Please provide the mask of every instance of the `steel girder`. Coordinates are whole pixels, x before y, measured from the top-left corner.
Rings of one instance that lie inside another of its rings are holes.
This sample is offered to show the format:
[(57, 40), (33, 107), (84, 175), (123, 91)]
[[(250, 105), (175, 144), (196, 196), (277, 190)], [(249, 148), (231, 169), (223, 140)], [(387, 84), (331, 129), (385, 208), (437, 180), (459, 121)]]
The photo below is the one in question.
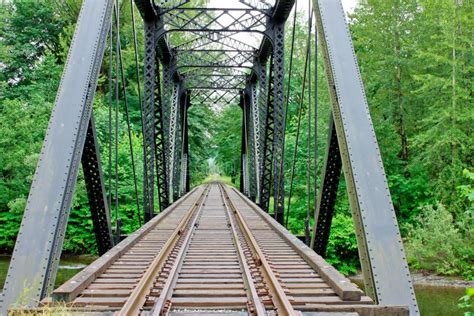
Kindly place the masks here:
[(258, 130), (256, 142), (256, 154), (258, 163), (257, 165), (257, 169), (259, 184), (258, 196), (257, 199), (260, 203), (261, 199), (261, 195), (262, 185), (261, 187), (263, 172), (263, 162), (264, 144), (266, 123), (267, 109), (267, 91), (268, 87), (267, 83), (266, 62), (256, 62), (255, 67), (255, 71), (257, 75), (257, 80), (258, 86), (256, 98), (256, 102), (257, 114), (254, 113), (254, 120)]
[(189, 173), (189, 154), (188, 131), (188, 110), (190, 106), (190, 94), (187, 90), (186, 95), (186, 101), (182, 109), (182, 142), (181, 167), (180, 196), (190, 191)]
[(398, 226), (374, 130), (372, 123), (351, 37), (340, 0), (313, 0), (313, 4), (329, 87), (335, 126), (342, 163), (356, 234), (360, 259), (364, 278), (365, 290), (377, 303), (387, 305), (408, 305), (411, 315), (419, 315), (417, 304)]
[[(61, 253), (74, 190), (85, 142), (87, 144), (83, 166), (87, 175), (86, 181), (100, 181), (100, 166), (98, 158), (97, 146), (91, 147), (95, 140), (85, 138), (93, 136), (93, 130), (87, 134), (90, 121), (98, 74), (103, 58), (107, 34), (109, 29), (113, 0), (85, 0), (82, 6), (55, 103), (34, 177), (20, 229), (2, 293), (0, 297), (0, 314), (6, 314), (8, 308), (21, 298), (24, 305), (31, 307), (37, 306), (38, 302), (48, 294), (54, 283)], [(97, 203), (94, 207), (95, 211), (105, 212), (103, 187), (97, 182), (87, 184), (88, 189), (95, 191), (88, 197), (96, 199)], [(101, 220), (106, 218), (107, 214), (100, 214)], [(105, 221), (99, 227), (106, 227)], [(108, 230), (103, 235), (108, 235)]]
[(154, 107), (155, 115), (155, 158), (157, 182), (158, 190), (160, 211), (162, 211), (168, 207), (170, 203), (169, 195), (166, 156), (165, 135), (164, 137), (165, 126), (162, 101), (160, 73), (158, 56), (156, 56), (155, 61), (157, 69), (155, 76), (155, 109)]
[(191, 72), (189, 76), (184, 76), (184, 81), (186, 86), (191, 90), (201, 89), (202, 90), (206, 89), (215, 90), (221, 89), (224, 90), (244, 90), (246, 82), (246, 77), (241, 75), (228, 75), (218, 74), (212, 75), (192, 74)]
[(198, 67), (225, 68), (241, 68), (245, 67), (251, 69), (253, 60), (255, 55), (255, 51), (244, 50), (216, 49), (201, 49), (197, 50), (177, 51), (177, 64), (178, 68), (191, 67), (197, 68)]
[(283, 223), (284, 217), (284, 183), (283, 174), (279, 167), (280, 163), (283, 158), (283, 154), (282, 150), (284, 134), (284, 82), (284, 23), (275, 23), (272, 28), (273, 40), (273, 50), (271, 60), (269, 81), (268, 86), (266, 110), (267, 108), (264, 136), (263, 156), (261, 168), (262, 168), (260, 195), (260, 205), (264, 210), (268, 212), (271, 192), (273, 191), (274, 203), (274, 217), (279, 223)]
[(232, 37), (238, 33), (234, 32), (229, 32), (223, 33), (216, 31), (209, 31), (205, 32), (198, 32), (192, 33), (195, 37), (181, 44), (176, 46), (175, 51), (186, 51), (202, 49), (214, 49), (218, 48), (234, 50), (241, 51), (255, 51), (259, 48), (250, 45)]
[(257, 169), (258, 167), (258, 161), (256, 147), (256, 133), (258, 133), (258, 120), (259, 119), (255, 120), (255, 114), (256, 112), (254, 99), (256, 92), (255, 83), (249, 83), (247, 87), (244, 91), (244, 103), (246, 108), (247, 122), (247, 140), (248, 164), (249, 192), (248, 197), (253, 201), (257, 200), (256, 199), (259, 186)]
[(167, 152), (168, 161), (169, 189), (169, 196), (174, 200), (176, 192), (175, 190), (176, 186), (176, 174), (175, 169), (177, 166), (177, 152), (176, 148), (179, 146), (177, 138), (179, 127), (179, 116), (180, 112), (179, 110), (181, 90), (180, 83), (176, 81), (173, 85), (169, 111), (169, 117), (168, 138), (169, 144)]
[(175, 194), (175, 201), (182, 195), (182, 187), (183, 173), (182, 175), (183, 168), (184, 130), (184, 126), (186, 118), (183, 116), (187, 114), (186, 110), (188, 101), (187, 92), (182, 85), (181, 88), (182, 90), (180, 94), (178, 108), (178, 124), (176, 136), (175, 158), (176, 162), (174, 171), (174, 175), (175, 179), (174, 182), (175, 186), (174, 190)]
[(218, 103), (230, 104), (235, 103), (237, 98), (240, 96), (237, 90), (203, 89), (192, 89), (191, 92), (191, 102), (194, 104), (220, 104)]
[(268, 212), (272, 185), (272, 177), (273, 153), (272, 146), (274, 127), (274, 118), (273, 111), (274, 113), (273, 101), (274, 97), (273, 92), (273, 56), (270, 63), (270, 68), (268, 81), (267, 100), (265, 107), (266, 107), (266, 115), (263, 133), (263, 146), (261, 168), (261, 175), (260, 196), (259, 205), (264, 211)]
[(243, 91), (241, 91), (240, 96), (240, 100), (239, 105), (242, 110), (242, 119), (241, 142), (241, 157), (240, 180), (240, 191), (249, 197), (249, 184), (248, 161), (248, 137), (247, 139), (248, 133), (248, 109), (247, 104), (245, 100), (245, 96)]
[(155, 166), (155, 158), (156, 153), (155, 148), (155, 123), (157, 114), (155, 110), (155, 92), (158, 87), (155, 87), (157, 74), (156, 55), (156, 35), (157, 23), (154, 21), (144, 23), (145, 31), (145, 42), (144, 65), (144, 95), (142, 111), (144, 153), (144, 182), (143, 186), (144, 196), (144, 222), (148, 221), (155, 215), (154, 206), (154, 188)]
[[(280, 163), (283, 159), (283, 145), (285, 134), (284, 128), (285, 124), (284, 95), (284, 76), (285, 72), (284, 65), (284, 22), (274, 24), (273, 42), (274, 40), (273, 55), (273, 103), (273, 138), (272, 142), (273, 170), (273, 190), (275, 219), (281, 224), (283, 224), (284, 218), (284, 175), (283, 170), (279, 169)], [(268, 106), (272, 106), (269, 102)]]
[(274, 4), (275, 3), (263, 0), (240, 0), (240, 2), (246, 5), (251, 8), (269, 16), (270, 16), (271, 12), (272, 7), (273, 9)]

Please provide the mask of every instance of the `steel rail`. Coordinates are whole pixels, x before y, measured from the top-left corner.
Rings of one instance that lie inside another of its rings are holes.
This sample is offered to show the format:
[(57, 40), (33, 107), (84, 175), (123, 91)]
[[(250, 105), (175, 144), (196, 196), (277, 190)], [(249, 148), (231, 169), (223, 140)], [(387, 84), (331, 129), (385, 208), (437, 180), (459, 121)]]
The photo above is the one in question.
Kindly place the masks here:
[(209, 186), (207, 186), (185, 216), (181, 220), (179, 224), (165, 244), (145, 272), (120, 311), (119, 310), (119, 315), (137, 315), (146, 301), (146, 297), (152, 289), (155, 277), (164, 265), (169, 255), (178, 241), (184, 229), (194, 213), (201, 208), (209, 191)]
[[(204, 199), (201, 203), (198, 209), (195, 214), (192, 218), (192, 222), (190, 223), (190, 227), (185, 236), (182, 244), (175, 258), (173, 266), (168, 273), (168, 276), (158, 298), (153, 307), (151, 311), (150, 315), (157, 316), (161, 315), (170, 299), (172, 295), (172, 291), (175, 285), (187, 250), (192, 236), (195, 229), (204, 203), (206, 199)], [(206, 198), (209, 193), (209, 185), (206, 189)], [(168, 306), (169, 309), (172, 306)]]
[(261, 263), (260, 267), (265, 281), (272, 295), (272, 300), (277, 310), (277, 314), (281, 316), (300, 315), (300, 312), (295, 311), (278, 280), (266, 259), (265, 255), (261, 249), (241, 214), (230, 198), (225, 187), (223, 187), (225, 197), (230, 207), (231, 207), (241, 229), (243, 230), (244, 236), (257, 257), (257, 260)]
[(221, 195), (226, 213), (228, 217), (233, 239), (236, 247), (238, 256), (243, 272), (242, 276), (247, 289), (247, 292), (255, 309), (256, 315), (267, 315), (265, 307), (261, 301), (259, 297), (257, 292), (257, 288), (253, 280), (250, 269), (246, 260), (244, 253), (240, 244), (239, 237), (237, 233), (237, 229), (227, 201), (226, 200), (223, 186), (219, 183), (219, 188), (221, 192)]
[(198, 189), (194, 189), (188, 193), (144, 225), (109, 251), (103, 256), (94, 261), (87, 267), (76, 275), (66, 283), (52, 292), (52, 301), (62, 301), (69, 302), (76, 298), (80, 293), (83, 290), (89, 286), (99, 275), (105, 271), (119, 258), (128, 251), (145, 236), (165, 219), (174, 210), (179, 206)]

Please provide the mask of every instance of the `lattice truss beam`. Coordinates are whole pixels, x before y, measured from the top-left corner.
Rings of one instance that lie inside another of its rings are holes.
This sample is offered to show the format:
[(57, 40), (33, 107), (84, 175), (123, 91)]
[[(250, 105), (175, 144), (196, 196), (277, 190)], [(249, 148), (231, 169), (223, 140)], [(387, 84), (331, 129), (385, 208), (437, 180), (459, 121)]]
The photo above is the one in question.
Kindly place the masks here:
[(163, 16), (163, 22), (167, 25), (166, 30), (169, 32), (179, 31), (192, 32), (213, 31), (226, 32), (258, 32), (263, 33), (266, 29), (266, 19), (267, 15), (260, 10), (232, 8), (180, 8), (167, 11)]

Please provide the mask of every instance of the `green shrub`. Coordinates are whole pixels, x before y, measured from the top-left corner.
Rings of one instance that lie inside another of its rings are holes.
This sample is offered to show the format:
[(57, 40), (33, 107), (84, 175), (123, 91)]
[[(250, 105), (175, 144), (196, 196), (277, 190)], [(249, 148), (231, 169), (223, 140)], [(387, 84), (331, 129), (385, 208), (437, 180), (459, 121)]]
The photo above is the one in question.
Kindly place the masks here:
[(342, 273), (346, 275), (351, 274), (355, 274), (359, 265), (359, 262), (356, 238), (353, 226), (353, 222), (351, 216), (340, 214), (336, 214), (333, 219), (331, 227), (331, 231), (327, 251), (326, 260), (333, 265)]
[(474, 271), (472, 263), (474, 256), (474, 245), (473, 241), (467, 238), (463, 232), (466, 228), (464, 222), (459, 223), (455, 223), (451, 214), (444, 205), (439, 203), (435, 206), (427, 206), (423, 208), (421, 213), (418, 218), (419, 226), (410, 225), (409, 230), (408, 241), (406, 244), (409, 262), (412, 267), (419, 269), (426, 269), (444, 275), (455, 275), (460, 274), (468, 278), (472, 278)]

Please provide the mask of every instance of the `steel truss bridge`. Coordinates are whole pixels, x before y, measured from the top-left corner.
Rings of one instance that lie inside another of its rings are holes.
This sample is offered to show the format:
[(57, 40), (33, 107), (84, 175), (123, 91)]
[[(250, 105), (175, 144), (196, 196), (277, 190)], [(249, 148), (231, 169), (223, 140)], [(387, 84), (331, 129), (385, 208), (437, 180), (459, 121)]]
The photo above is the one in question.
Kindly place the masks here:
[[(71, 311), (134, 314), (171, 314), (178, 315), (220, 310), (237, 314), (280, 315), (326, 312), (341, 315), (415, 315), (419, 314), (401, 239), (345, 15), (339, 0), (313, 0), (313, 9), (330, 92), (332, 108), (328, 144), (316, 208), (315, 241), (311, 250), (281, 226), (284, 220), (284, 174), (282, 169), (285, 117), (285, 24), (295, 0), (240, 0), (244, 8), (218, 8), (192, 7), (189, 0), (134, 0), (144, 21), (144, 68), (142, 114), (144, 177), (143, 212), (146, 224), (119, 244), (113, 238), (92, 109), (92, 105), (114, 10), (114, 0), (84, 0), (34, 178), (3, 291), (0, 297), (0, 313), (40, 309), (47, 303), (58, 301), (72, 302)], [(234, 102), (238, 102), (243, 114), (240, 192), (221, 184), (202, 185), (190, 191), (187, 112), (192, 104)], [(53, 290), (80, 163), (83, 169), (93, 226), (101, 257), (61, 287)], [(365, 294), (324, 261), (341, 172), (346, 181), (364, 280)], [(262, 40), (257, 46), (238, 40), (236, 33), (253, 33)], [(186, 41), (175, 44), (175, 33), (185, 34)], [(273, 218), (268, 214), (271, 198), (273, 202)], [(155, 204), (160, 206), (161, 213), (155, 214)]]

